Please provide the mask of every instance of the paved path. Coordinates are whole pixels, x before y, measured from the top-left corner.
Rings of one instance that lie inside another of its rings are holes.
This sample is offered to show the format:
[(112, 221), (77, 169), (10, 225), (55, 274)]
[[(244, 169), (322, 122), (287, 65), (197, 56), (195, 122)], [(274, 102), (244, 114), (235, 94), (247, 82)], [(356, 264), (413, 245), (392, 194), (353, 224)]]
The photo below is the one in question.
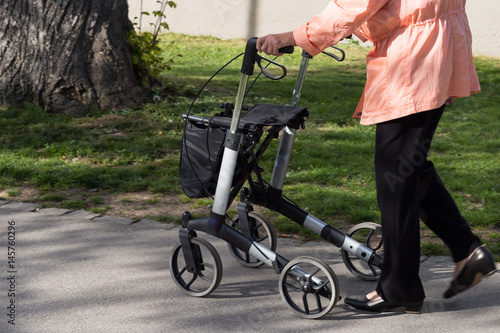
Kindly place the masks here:
[[(0, 332), (52, 333), (85, 332), (232, 332), (486, 332), (498, 332), (500, 327), (500, 274), (495, 274), (470, 291), (449, 300), (440, 298), (452, 274), (453, 264), (449, 258), (434, 257), (424, 261), (420, 272), (427, 294), (423, 313), (419, 315), (389, 314), (369, 314), (354, 311), (340, 301), (329, 314), (318, 320), (303, 319), (293, 314), (279, 296), (278, 282), (279, 276), (267, 267), (252, 269), (240, 266), (229, 254), (223, 241), (204, 235), (216, 248), (222, 258), (224, 273), (220, 286), (209, 296), (202, 298), (189, 297), (176, 287), (170, 276), (168, 262), (171, 249), (178, 240), (178, 227), (146, 220), (133, 224), (132, 220), (119, 217), (101, 217), (85, 211), (71, 211), (59, 209), (38, 209), (35, 204), (0, 201), (1, 257), (0, 301), (1, 307)], [(280, 239), (277, 252), (289, 259), (302, 255), (316, 256), (330, 264), (339, 279), (341, 296), (366, 293), (374, 288), (374, 282), (361, 281), (347, 271), (337, 248), (322, 242), (303, 243)], [(15, 260), (9, 268), (7, 231), (15, 221)], [(14, 320), (15, 326), (9, 324), (8, 320)], [(14, 300), (15, 309), (10, 305)]]

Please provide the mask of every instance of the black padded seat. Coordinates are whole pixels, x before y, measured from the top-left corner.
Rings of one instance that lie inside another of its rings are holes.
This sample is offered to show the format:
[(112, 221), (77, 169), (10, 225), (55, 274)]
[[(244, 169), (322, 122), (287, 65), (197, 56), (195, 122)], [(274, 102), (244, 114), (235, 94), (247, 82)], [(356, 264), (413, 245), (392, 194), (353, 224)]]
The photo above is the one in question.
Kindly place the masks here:
[(300, 125), (309, 114), (306, 107), (300, 107), (266, 104), (256, 104), (247, 111), (241, 118), (242, 121), (259, 125), (268, 126), (280, 125), (281, 126), (287, 126), (291, 128), (298, 129)]
[[(300, 125), (304, 122), (304, 117), (308, 117), (309, 113), (305, 107), (299, 107), (278, 105), (266, 104), (256, 104), (249, 109), (246, 113), (241, 116), (238, 128), (242, 130), (254, 131), (265, 126), (287, 126), (291, 128), (298, 129)], [(232, 118), (223, 116), (203, 117), (191, 115), (188, 118), (186, 114), (182, 116), (187, 119), (192, 123), (197, 123), (212, 127), (221, 128), (230, 128)]]

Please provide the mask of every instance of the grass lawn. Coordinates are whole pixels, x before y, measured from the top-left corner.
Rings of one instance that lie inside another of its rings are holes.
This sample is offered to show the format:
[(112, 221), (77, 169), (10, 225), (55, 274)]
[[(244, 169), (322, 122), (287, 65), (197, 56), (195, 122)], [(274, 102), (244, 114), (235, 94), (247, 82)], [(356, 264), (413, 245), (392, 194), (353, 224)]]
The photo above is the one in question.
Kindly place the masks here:
[[(0, 109), (0, 199), (36, 201), (49, 206), (73, 209), (85, 209), (104, 214), (116, 213), (137, 218), (155, 218), (161, 221), (179, 221), (181, 216), (169, 208), (175, 205), (207, 211), (210, 200), (191, 200), (182, 194), (178, 169), (180, 144), (183, 126), (181, 114), (186, 112), (198, 90), (214, 72), (244, 49), (245, 40), (224, 41), (208, 37), (195, 37), (170, 34), (163, 37), (166, 57), (175, 59), (171, 70), (164, 74), (165, 84), (152, 90), (148, 102), (138, 108), (109, 111), (96, 110), (87, 117), (75, 119), (49, 113), (37, 106), (28, 103), (23, 107), (5, 106)], [(352, 42), (342, 45), (346, 52), (346, 60), (340, 63), (322, 54), (312, 59), (299, 104), (307, 107), (310, 113), (305, 130), (299, 130), (284, 190), (285, 194), (315, 216), (343, 230), (363, 221), (379, 221), (375, 190), (373, 162), (374, 126), (362, 126), (351, 117), (362, 91), (365, 79), (364, 59), (367, 49)], [(471, 97), (457, 100), (445, 111), (429, 155), (461, 211), (473, 228), (500, 258), (500, 138), (498, 131), (500, 124), (500, 59), (477, 57), (475, 61), (483, 91)], [(259, 78), (247, 97), (246, 104), (260, 103), (289, 104), (300, 60), (300, 51), (277, 59), (288, 68), (288, 76), (280, 82)], [(224, 69), (203, 91), (191, 110), (196, 114), (216, 114), (220, 102), (234, 102), (239, 78), (240, 57)], [(294, 223), (271, 212), (266, 212), (280, 232), (308, 239), (316, 236)], [(424, 254), (442, 254), (447, 252), (433, 234), (422, 225)], [(261, 162), (269, 176), (274, 160), (275, 141)], [(123, 210), (117, 211), (114, 205), (120, 205)]]

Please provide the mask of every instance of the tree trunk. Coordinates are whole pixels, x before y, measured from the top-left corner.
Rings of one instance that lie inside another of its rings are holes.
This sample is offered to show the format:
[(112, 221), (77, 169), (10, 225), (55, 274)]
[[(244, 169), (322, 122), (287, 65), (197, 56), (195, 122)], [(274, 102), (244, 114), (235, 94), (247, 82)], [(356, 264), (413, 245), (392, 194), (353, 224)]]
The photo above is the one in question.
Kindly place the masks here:
[(111, 109), (134, 106), (142, 101), (142, 91), (134, 75), (125, 34), (133, 28), (128, 16), (128, 5), (126, 0), (2, 0), (0, 6), (0, 104), (21, 102), (30, 100), (48, 108), (49, 112), (60, 113), (75, 116), (83, 116), (94, 107)]

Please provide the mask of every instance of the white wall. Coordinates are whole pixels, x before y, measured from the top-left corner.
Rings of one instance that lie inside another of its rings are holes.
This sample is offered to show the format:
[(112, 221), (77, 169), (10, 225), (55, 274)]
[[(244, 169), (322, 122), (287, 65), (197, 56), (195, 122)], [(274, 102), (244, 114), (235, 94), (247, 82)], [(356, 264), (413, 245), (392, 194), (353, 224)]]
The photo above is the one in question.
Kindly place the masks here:
[(475, 54), (496, 57), (500, 57), (500, 0), (468, 0), (466, 8), (473, 37), (473, 50)]
[[(322, 11), (329, 0), (188, 0), (174, 0), (177, 4), (177, 8), (166, 10), (166, 21), (169, 25), (172, 32), (196, 35), (209, 35), (225, 39), (238, 38), (246, 38), (291, 30), (303, 23), (312, 16)], [(500, 57), (500, 0), (468, 0), (466, 7), (473, 36), (473, 54)], [(140, 0), (129, 0), (129, 15), (132, 20), (140, 13)], [(157, 8), (156, 0), (143, 0), (143, 11), (151, 11)], [(149, 27), (147, 17), (143, 17), (143, 27)]]

